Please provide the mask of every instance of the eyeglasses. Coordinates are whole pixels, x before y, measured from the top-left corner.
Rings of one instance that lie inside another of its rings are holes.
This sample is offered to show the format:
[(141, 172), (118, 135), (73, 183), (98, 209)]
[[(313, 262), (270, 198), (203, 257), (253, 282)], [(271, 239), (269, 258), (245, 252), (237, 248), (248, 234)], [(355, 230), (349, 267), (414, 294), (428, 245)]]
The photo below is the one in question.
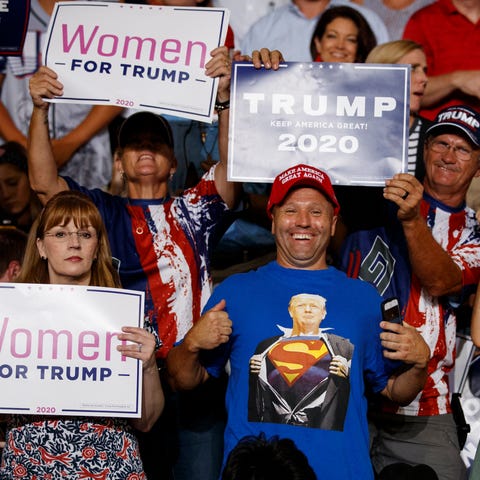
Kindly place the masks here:
[(437, 153), (445, 154), (452, 149), (455, 156), (457, 160), (463, 161), (467, 161), (471, 160), (474, 151), (463, 146), (458, 146), (452, 145), (443, 141), (435, 140), (429, 141), (429, 146), (431, 150)]
[(59, 242), (66, 242), (72, 235), (76, 235), (77, 239), (80, 241), (89, 241), (95, 238), (96, 234), (88, 231), (82, 230), (72, 232), (62, 231), (58, 231), (54, 233), (45, 233), (43, 236), (50, 237)]

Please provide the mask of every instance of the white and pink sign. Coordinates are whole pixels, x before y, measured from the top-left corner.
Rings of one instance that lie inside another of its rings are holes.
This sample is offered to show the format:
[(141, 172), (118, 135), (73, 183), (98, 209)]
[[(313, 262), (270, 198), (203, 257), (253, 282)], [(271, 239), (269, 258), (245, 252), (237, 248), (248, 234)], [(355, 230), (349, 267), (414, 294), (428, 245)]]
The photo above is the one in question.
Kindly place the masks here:
[(0, 283), (0, 413), (141, 417), (142, 367), (140, 361), (121, 355), (116, 348), (120, 341), (117, 336), (123, 326), (143, 326), (144, 293), (129, 290), (63, 285), (23, 284)]
[(62, 102), (113, 105), (175, 115), (207, 122), (212, 122), (218, 81), (206, 76), (204, 70), (213, 49), (224, 44), (228, 27), (229, 14), (228, 10), (218, 8), (168, 7), (148, 5), (136, 5), (124, 3), (68, 1), (56, 3), (49, 26), (44, 47), (44, 63), (58, 73), (59, 79), (64, 85), (64, 96), (53, 101)]

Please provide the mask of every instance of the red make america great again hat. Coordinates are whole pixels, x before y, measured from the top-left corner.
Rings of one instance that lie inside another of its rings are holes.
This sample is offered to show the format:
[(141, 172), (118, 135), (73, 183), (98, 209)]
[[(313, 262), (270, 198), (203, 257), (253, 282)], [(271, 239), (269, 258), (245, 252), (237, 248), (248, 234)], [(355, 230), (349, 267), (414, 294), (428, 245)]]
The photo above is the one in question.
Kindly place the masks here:
[(303, 164), (299, 164), (284, 171), (277, 175), (273, 183), (271, 192), (267, 206), (267, 214), (272, 218), (272, 211), (274, 206), (280, 204), (294, 187), (300, 187), (302, 186), (315, 188), (321, 192), (334, 206), (334, 215), (338, 215), (340, 208), (339, 204), (334, 192), (329, 176), (323, 171), (314, 167)]

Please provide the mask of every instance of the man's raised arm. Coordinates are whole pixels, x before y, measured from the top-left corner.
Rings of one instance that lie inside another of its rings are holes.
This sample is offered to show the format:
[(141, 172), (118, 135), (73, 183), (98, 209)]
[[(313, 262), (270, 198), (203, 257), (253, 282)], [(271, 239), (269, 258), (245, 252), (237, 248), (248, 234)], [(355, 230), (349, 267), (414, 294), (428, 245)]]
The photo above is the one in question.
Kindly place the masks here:
[(422, 285), (430, 295), (439, 296), (460, 293), (462, 286), (462, 271), (449, 254), (435, 239), (425, 220), (420, 213), (420, 206), (423, 196), (423, 187), (416, 178), (409, 174), (400, 173), (386, 182), (385, 198), (397, 204), (399, 208), (397, 216), (401, 223), (407, 244), (412, 270), (419, 279)]
[[(217, 190), (220, 195), (229, 208), (234, 208), (239, 199), (242, 189), (240, 183), (227, 181), (228, 161), (229, 105), (230, 93), (231, 63), (226, 47), (219, 47), (211, 52), (213, 57), (206, 65), (206, 74), (212, 77), (219, 77), (219, 85), (217, 95), (217, 101), (221, 106), (222, 110), (218, 112), (219, 120), (218, 143), (219, 147), (220, 161), (215, 171), (215, 182)], [(252, 52), (252, 58), (246, 55), (239, 57), (239, 60), (247, 61), (251, 61), (256, 69), (264, 68), (277, 70), (280, 64), (284, 61), (281, 52), (274, 50), (263, 49), (261, 50)]]

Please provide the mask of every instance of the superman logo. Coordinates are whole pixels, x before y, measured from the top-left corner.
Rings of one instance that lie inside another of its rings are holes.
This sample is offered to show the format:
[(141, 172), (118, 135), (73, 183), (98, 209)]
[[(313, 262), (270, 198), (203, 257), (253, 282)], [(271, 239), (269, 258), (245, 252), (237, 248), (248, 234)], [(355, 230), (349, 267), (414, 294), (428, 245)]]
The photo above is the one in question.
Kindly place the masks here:
[(316, 340), (295, 340), (283, 341), (276, 344), (271, 348), (267, 355), (269, 359), (290, 387), (294, 384), (301, 376), (322, 359), (328, 360), (324, 357), (331, 356), (324, 342), (318, 339)]

